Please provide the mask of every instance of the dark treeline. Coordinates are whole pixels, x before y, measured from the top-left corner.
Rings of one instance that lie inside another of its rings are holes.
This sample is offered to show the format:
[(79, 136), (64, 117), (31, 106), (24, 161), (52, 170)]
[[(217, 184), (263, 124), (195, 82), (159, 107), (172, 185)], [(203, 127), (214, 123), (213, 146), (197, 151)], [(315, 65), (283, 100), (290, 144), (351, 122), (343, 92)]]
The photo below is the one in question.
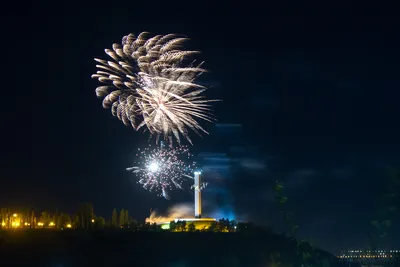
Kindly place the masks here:
[(62, 230), (69, 229), (73, 230), (84, 229), (89, 230), (112, 229), (126, 229), (132, 231), (156, 232), (165, 231), (180, 232), (184, 231), (193, 232), (197, 231), (224, 232), (234, 232), (239, 225), (240, 228), (247, 227), (247, 224), (238, 224), (234, 221), (226, 219), (221, 219), (212, 223), (207, 227), (197, 230), (193, 223), (188, 223), (185, 221), (170, 221), (170, 229), (161, 229), (161, 226), (155, 223), (143, 222), (138, 221), (131, 217), (127, 209), (122, 209), (118, 211), (114, 209), (111, 214), (110, 219), (107, 220), (100, 216), (95, 215), (93, 207), (91, 203), (82, 203), (79, 207), (77, 212), (73, 215), (57, 211), (52, 212), (44, 211), (37, 214), (33, 209), (22, 212), (13, 211), (7, 208), (0, 209), (0, 229), (6, 230), (29, 229), (57, 229)]
[[(201, 266), (231, 267), (242, 266), (250, 267), (281, 266), (343, 266), (333, 255), (316, 248), (305, 242), (299, 242), (284, 235), (276, 234), (269, 230), (250, 223), (238, 224), (234, 232), (215, 232), (211, 231), (189, 232), (174, 232), (162, 230), (154, 225), (142, 228), (138, 231), (116, 228), (106, 228), (99, 230), (88, 230), (82, 229), (66, 230), (31, 229), (11, 231), (0, 231), (0, 250), (2, 266), (148, 266), (179, 267), (188, 266), (192, 267)], [(217, 222), (216, 226), (221, 227)]]
[(0, 229), (32, 228), (45, 228), (62, 229), (66, 228), (77, 229), (91, 229), (114, 228), (127, 228), (131, 225), (137, 225), (137, 221), (130, 217), (128, 210), (124, 209), (117, 211), (115, 208), (111, 214), (110, 219), (107, 220), (100, 216), (96, 216), (92, 203), (82, 203), (74, 214), (71, 214), (57, 210), (53, 211), (44, 211), (38, 212), (34, 209), (16, 210), (12, 210), (8, 208), (0, 208)]
[(239, 223), (227, 219), (211, 222), (207, 227), (199, 228), (190, 222), (182, 221), (171, 221), (168, 229), (162, 229), (160, 225), (153, 223), (139, 222), (130, 217), (127, 209), (118, 210), (114, 209), (107, 220), (95, 214), (93, 207), (89, 202), (80, 205), (75, 214), (69, 214), (57, 211), (51, 212), (46, 211), (36, 214), (33, 209), (20, 212), (4, 208), (0, 212), (0, 219), (2, 230), (0, 234), (0, 254), (1, 266), (147, 266), (231, 266), (335, 266), (341, 266), (335, 257), (314, 247), (308, 243), (298, 241), (284, 234), (280, 235), (273, 233), (270, 229), (258, 226), (251, 223)]

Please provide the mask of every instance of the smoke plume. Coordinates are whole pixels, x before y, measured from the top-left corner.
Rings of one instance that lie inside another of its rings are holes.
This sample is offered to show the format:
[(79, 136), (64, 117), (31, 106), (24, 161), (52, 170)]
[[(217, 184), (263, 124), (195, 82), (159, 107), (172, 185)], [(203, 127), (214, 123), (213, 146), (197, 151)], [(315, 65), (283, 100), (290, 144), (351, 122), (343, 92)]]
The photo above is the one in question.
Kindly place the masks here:
[(188, 218), (192, 218), (194, 213), (194, 208), (192, 203), (181, 203), (173, 206), (168, 209), (166, 215), (164, 216), (159, 214), (155, 211), (151, 212), (150, 217), (146, 218), (146, 223), (154, 223), (169, 222), (176, 219)]

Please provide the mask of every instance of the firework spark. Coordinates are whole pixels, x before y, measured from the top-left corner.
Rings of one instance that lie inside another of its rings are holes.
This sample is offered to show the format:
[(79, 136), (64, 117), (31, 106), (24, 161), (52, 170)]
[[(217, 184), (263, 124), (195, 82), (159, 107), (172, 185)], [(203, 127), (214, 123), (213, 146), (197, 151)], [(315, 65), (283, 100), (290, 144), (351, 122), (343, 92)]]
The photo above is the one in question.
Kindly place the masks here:
[(183, 43), (189, 39), (172, 34), (159, 35), (149, 38), (148, 32), (144, 32), (135, 37), (132, 33), (122, 38), (122, 46), (118, 44), (113, 44), (113, 50), (108, 49), (104, 51), (113, 59), (110, 61), (95, 59), (99, 64), (97, 73), (91, 76), (107, 85), (96, 88), (97, 97), (104, 98), (102, 107), (111, 109), (113, 115), (118, 117), (125, 125), (130, 125), (136, 130), (146, 127), (152, 134), (170, 139), (174, 137), (180, 144), (180, 136), (184, 136), (190, 143), (188, 128), (198, 134), (207, 133), (205, 129), (200, 125), (199, 120), (213, 121), (209, 102), (214, 101), (205, 99), (203, 92), (207, 89), (195, 82), (196, 78), (206, 70), (201, 67), (202, 63), (196, 64), (195, 60), (189, 61), (191, 57), (199, 52), (183, 50)]
[(163, 197), (169, 200), (169, 196), (168, 192), (176, 188), (179, 189), (183, 189), (183, 182), (185, 177), (193, 179), (192, 174), (194, 170), (196, 163), (191, 160), (192, 155), (190, 153), (187, 147), (183, 146), (176, 148), (164, 147), (152, 149), (150, 147), (143, 150), (138, 149), (136, 156), (137, 160), (134, 162), (135, 166), (126, 169), (127, 171), (131, 171), (139, 178), (138, 183), (142, 185), (144, 189), (154, 192)]

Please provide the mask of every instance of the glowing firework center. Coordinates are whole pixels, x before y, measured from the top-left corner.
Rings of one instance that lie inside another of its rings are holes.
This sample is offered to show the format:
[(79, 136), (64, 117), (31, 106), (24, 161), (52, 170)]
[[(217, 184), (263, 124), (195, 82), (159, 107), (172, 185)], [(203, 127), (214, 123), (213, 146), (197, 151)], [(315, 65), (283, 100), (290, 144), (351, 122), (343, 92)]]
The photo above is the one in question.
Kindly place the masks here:
[(148, 167), (148, 170), (153, 173), (157, 172), (159, 169), (160, 168), (158, 163), (156, 162), (151, 162)]

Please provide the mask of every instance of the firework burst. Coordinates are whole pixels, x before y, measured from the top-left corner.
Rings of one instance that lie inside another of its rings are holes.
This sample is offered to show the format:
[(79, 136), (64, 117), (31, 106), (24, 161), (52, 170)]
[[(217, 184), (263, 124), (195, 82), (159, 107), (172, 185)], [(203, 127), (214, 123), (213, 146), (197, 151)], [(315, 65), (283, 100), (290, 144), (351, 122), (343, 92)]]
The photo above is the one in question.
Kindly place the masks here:
[(192, 156), (187, 147), (181, 146), (177, 148), (163, 147), (153, 149), (149, 147), (142, 150), (138, 149), (136, 156), (135, 166), (127, 168), (126, 170), (130, 171), (138, 177), (138, 183), (142, 185), (144, 189), (154, 192), (163, 197), (169, 200), (169, 191), (176, 189), (183, 189), (183, 184), (184, 178), (193, 178), (192, 176), (196, 163), (191, 160)]
[(150, 38), (148, 33), (144, 32), (135, 37), (132, 33), (122, 38), (122, 45), (114, 44), (112, 50), (106, 48), (105, 52), (113, 59), (109, 61), (96, 59), (98, 71), (92, 77), (97, 79), (106, 85), (96, 88), (97, 97), (103, 98), (103, 108), (110, 108), (113, 115), (118, 117), (125, 125), (130, 125), (136, 130), (147, 128), (150, 132), (158, 137), (162, 136), (171, 140), (174, 136), (180, 144), (180, 136), (184, 136), (190, 143), (188, 128), (200, 135), (207, 132), (200, 124), (198, 120), (213, 121), (209, 102), (214, 101), (205, 99), (203, 92), (207, 89), (196, 83), (196, 78), (206, 70), (201, 67), (202, 63), (197, 64), (195, 60), (189, 59), (199, 52), (183, 50), (183, 43), (189, 39), (174, 34), (158, 35)]

